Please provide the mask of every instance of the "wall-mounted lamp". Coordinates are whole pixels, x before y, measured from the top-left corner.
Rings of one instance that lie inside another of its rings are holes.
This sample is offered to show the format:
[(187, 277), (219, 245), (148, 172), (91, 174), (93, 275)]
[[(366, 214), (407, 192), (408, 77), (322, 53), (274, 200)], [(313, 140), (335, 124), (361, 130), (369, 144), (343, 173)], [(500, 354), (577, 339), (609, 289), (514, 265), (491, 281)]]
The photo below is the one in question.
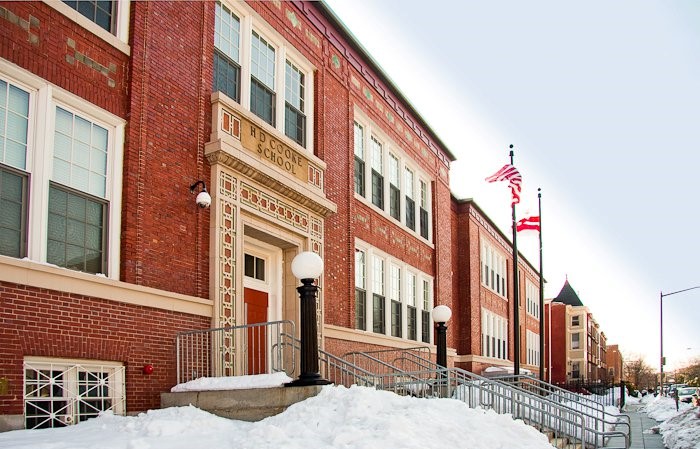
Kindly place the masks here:
[(197, 186), (201, 184), (202, 189), (199, 193), (196, 198), (196, 203), (199, 207), (204, 209), (209, 207), (211, 203), (211, 197), (207, 191), (205, 181), (199, 180), (192, 185), (191, 184), (190, 191), (193, 195)]

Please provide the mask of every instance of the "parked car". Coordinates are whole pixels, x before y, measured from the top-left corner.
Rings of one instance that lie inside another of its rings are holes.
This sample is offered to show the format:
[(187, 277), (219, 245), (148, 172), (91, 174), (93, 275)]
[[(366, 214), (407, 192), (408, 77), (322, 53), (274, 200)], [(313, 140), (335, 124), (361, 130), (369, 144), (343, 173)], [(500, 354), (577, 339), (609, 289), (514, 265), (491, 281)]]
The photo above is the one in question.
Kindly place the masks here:
[(678, 389), (678, 393), (679, 401), (682, 402), (691, 403), (693, 400), (693, 395), (697, 396), (698, 392), (696, 387), (682, 387)]

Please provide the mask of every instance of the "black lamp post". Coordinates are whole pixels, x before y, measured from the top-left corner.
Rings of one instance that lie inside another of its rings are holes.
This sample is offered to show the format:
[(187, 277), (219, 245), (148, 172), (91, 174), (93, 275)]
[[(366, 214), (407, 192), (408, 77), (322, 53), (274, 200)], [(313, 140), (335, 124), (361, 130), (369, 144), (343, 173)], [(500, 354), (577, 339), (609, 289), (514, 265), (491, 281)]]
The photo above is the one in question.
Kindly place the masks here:
[(663, 395), (663, 391), (664, 381), (663, 379), (664, 375), (663, 367), (665, 363), (665, 359), (663, 353), (663, 297), (668, 296), (700, 288), (700, 286), (696, 286), (685, 289), (669, 293), (664, 294), (663, 292), (660, 292), (660, 365), (659, 388), (659, 395)]
[(314, 280), (320, 276), (323, 270), (323, 262), (318, 254), (308, 251), (299, 253), (292, 261), (291, 269), (295, 277), (301, 280), (302, 285), (296, 288), (300, 296), (300, 335), (301, 339), (300, 358), (300, 365), (301, 371), (298, 378), (287, 386), (300, 386), (323, 385), (331, 383), (322, 378), (319, 372), (317, 323), (316, 310), (316, 302), (318, 286), (314, 285)]
[(434, 308), (432, 312), (433, 321), (437, 324), (436, 330), (437, 332), (436, 340), (437, 352), (437, 364), (443, 368), (447, 368), (447, 353), (446, 334), (447, 328), (446, 323), (451, 317), (452, 311), (448, 306), (440, 305)]

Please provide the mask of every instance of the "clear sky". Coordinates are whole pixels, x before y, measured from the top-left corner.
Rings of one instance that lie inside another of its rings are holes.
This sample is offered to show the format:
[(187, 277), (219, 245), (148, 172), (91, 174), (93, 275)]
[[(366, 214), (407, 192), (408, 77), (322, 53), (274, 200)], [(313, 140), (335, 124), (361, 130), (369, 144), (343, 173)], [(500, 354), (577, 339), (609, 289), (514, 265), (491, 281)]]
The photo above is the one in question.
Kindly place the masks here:
[[(483, 179), (508, 162), (509, 143), (515, 145), (515, 165), (523, 176), (523, 199), (517, 210), (518, 218), (537, 213), (537, 188), (542, 187), (542, 210), (545, 298), (555, 297), (567, 279), (607, 334), (609, 344), (619, 344), (627, 358), (644, 357), (653, 368), (659, 370), (660, 295), (700, 285), (698, 257), (700, 253), (698, 184), (700, 161), (700, 2), (693, 0), (652, 1), (636, 0), (569, 2), (554, 1), (480, 0), (330, 0), (326, 1), (456, 156), (451, 172), (451, 189), (458, 198), (472, 197), (509, 237), (510, 233), (510, 195), (506, 183), (485, 183)], [(668, 360), (665, 371), (681, 366), (690, 358), (700, 356), (700, 289), (664, 297), (664, 354)], [(539, 262), (537, 232), (519, 233), (518, 247), (536, 268)]]

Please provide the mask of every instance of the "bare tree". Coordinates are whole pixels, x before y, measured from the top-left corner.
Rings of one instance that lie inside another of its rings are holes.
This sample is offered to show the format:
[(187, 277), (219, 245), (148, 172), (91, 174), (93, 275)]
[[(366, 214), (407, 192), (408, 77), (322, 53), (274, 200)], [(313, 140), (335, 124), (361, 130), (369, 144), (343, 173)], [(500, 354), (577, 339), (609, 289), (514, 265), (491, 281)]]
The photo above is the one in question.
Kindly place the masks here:
[(639, 357), (640, 358), (631, 358), (624, 364), (625, 378), (628, 383), (631, 383), (633, 388), (638, 389), (653, 389), (656, 384), (656, 374), (652, 368), (645, 362), (643, 358)]

